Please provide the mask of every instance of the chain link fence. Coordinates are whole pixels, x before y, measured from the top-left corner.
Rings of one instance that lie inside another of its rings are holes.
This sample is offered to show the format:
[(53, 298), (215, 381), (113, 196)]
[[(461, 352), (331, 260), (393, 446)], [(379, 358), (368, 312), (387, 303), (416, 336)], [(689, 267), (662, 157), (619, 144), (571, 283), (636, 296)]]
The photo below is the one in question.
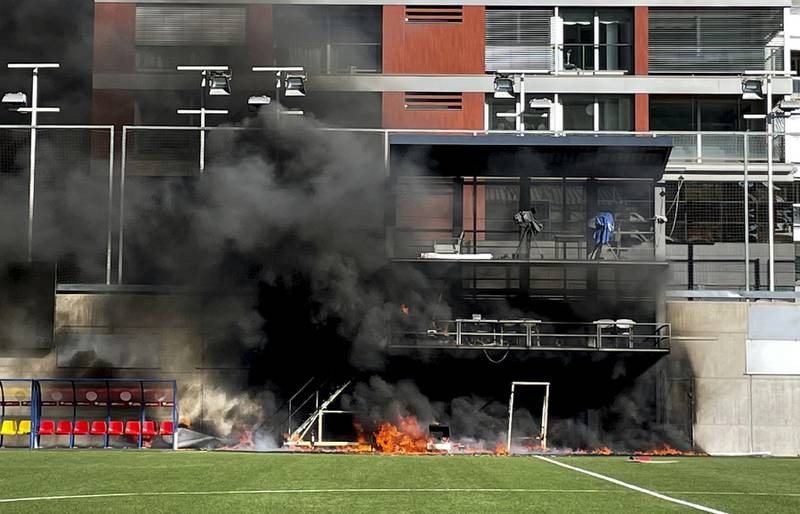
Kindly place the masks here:
[[(745, 274), (745, 223), (743, 182), (666, 182), (667, 256), (671, 263), (669, 287), (677, 289), (743, 289), (748, 274), (750, 290), (768, 289), (767, 192), (765, 184), (751, 180), (749, 190), (748, 237), (750, 259)], [(179, 254), (183, 246), (167, 234), (158, 237), (158, 220), (174, 216), (189, 187), (200, 175), (200, 129), (195, 127), (133, 127), (124, 128), (123, 199), (120, 209), (120, 243), (122, 259), (130, 262), (119, 266), (121, 280), (123, 268), (133, 281), (152, 273), (152, 267), (141, 265), (155, 237), (163, 259), (174, 250)], [(766, 159), (767, 136), (763, 133), (657, 133), (673, 137), (674, 148), (669, 162), (740, 163), (745, 160), (745, 144), (749, 162), (763, 166)], [(206, 169), (212, 169), (249, 152), (267, 152), (266, 158), (276, 158), (270, 153), (271, 136), (258, 130), (229, 127), (206, 128), (204, 158)], [(796, 250), (791, 238), (791, 204), (798, 201), (797, 185), (776, 181), (775, 227), (776, 255), (776, 289), (793, 289), (796, 278)], [(146, 197), (150, 201), (169, 190), (170, 203), (148, 211), (149, 220), (143, 220), (133, 205), (127, 215), (125, 205)], [(391, 130), (364, 130), (366, 136), (376, 138), (372, 143), (379, 148)], [(781, 163), (784, 153), (784, 137), (775, 137), (774, 160)], [(643, 208), (651, 216), (652, 200), (644, 199)], [(151, 239), (142, 239), (131, 234), (132, 229)]]
[[(749, 274), (749, 289), (754, 290), (768, 290), (769, 231), (768, 220), (768, 192), (766, 183), (751, 181), (748, 188), (748, 208), (745, 214), (744, 182), (683, 182), (666, 182), (667, 256), (671, 263), (671, 287), (677, 289), (745, 289), (745, 276)], [(796, 182), (776, 182), (774, 188), (775, 289), (780, 290), (793, 290), (797, 279), (797, 249), (792, 237), (793, 214), (792, 205), (800, 200), (800, 184)], [(749, 261), (746, 265), (745, 233), (749, 247)]]
[[(203, 176), (221, 173), (236, 173), (238, 167), (247, 162), (248, 166), (259, 165), (292, 168), (292, 160), (302, 156), (304, 151), (315, 151), (313, 138), (305, 131), (274, 131), (269, 127), (240, 127), (226, 126), (205, 128), (181, 126), (124, 126), (122, 130), (120, 193), (117, 230), (119, 252), (116, 280), (120, 283), (174, 283), (181, 280), (180, 273), (187, 273), (185, 262), (196, 262), (196, 256), (204, 251), (191, 236), (192, 209), (197, 209), (207, 199), (199, 185)], [(326, 138), (343, 138), (342, 147), (353, 146), (353, 151), (368, 153), (374, 150), (373, 160), (380, 162), (384, 139), (383, 131), (346, 131), (332, 130), (327, 132)], [(363, 143), (353, 145), (353, 141), (362, 139)]]
[[(111, 278), (111, 220), (113, 197), (113, 126), (48, 125), (37, 127), (34, 180), (31, 188), (31, 128), (23, 126), (0, 126), (0, 200), (4, 226), (0, 240), (4, 257), (12, 261), (25, 261), (28, 257), (26, 250), (29, 244), (31, 261), (55, 262), (58, 283), (109, 283)], [(32, 222), (29, 242), (29, 217)]]

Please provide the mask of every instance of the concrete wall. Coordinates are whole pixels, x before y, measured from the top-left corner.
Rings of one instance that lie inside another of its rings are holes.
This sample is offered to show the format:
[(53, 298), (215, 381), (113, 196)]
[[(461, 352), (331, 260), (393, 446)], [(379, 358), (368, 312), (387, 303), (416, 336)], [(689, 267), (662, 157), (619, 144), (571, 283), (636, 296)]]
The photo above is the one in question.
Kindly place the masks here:
[(699, 302), (677, 301), (667, 303), (667, 316), (673, 331), (672, 351), (666, 364), (668, 422), (678, 427), (686, 424), (686, 416), (690, 417), (694, 444), (698, 449), (711, 453), (742, 452), (769, 452), (775, 455), (800, 455), (800, 376), (759, 375), (746, 375), (746, 344), (748, 333), (748, 311), (751, 304), (740, 302)]
[(195, 429), (225, 435), (230, 429), (224, 414), (231, 409), (247, 409), (242, 403), (251, 399), (237, 392), (245, 389), (246, 374), (233, 363), (219, 363), (218, 355), (212, 355), (203, 336), (203, 301), (196, 295), (144, 294), (57, 294), (56, 301), (54, 345), (51, 349), (22, 355), (11, 351), (0, 352), (0, 377), (34, 378), (39, 377), (76, 377), (158, 378), (178, 381), (179, 415), (190, 419)]

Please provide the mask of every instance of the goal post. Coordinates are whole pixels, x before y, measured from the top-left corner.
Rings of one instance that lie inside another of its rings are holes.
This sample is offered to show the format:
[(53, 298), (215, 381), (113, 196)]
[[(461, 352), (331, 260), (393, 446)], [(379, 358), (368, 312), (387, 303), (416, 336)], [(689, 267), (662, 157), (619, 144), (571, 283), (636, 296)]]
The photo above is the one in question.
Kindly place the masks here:
[(542, 406), (542, 410), (540, 434), (542, 449), (547, 450), (548, 405), (549, 399), (550, 382), (536, 382), (514, 381), (511, 384), (511, 390), (509, 404), (508, 429), (507, 436), (507, 444), (506, 446), (509, 456), (512, 452), (512, 427), (514, 408), (514, 401), (515, 391), (517, 386), (524, 387), (540, 387), (544, 388), (544, 397)]

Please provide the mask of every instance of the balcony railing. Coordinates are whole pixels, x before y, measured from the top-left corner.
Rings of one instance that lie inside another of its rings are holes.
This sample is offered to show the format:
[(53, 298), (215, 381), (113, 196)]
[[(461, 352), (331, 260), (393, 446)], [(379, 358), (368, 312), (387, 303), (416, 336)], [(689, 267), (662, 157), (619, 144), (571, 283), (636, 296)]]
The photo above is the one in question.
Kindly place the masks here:
[[(560, 135), (632, 136), (667, 136), (672, 138), (673, 147), (668, 163), (724, 164), (745, 163), (745, 141), (747, 141), (747, 159), (749, 163), (766, 163), (768, 135), (764, 132), (699, 131), (668, 131), (634, 132), (600, 131), (595, 132), (566, 130), (552, 133)], [(773, 133), (773, 162), (786, 162), (786, 138), (800, 138), (800, 134)]]
[(554, 322), (530, 319), (502, 320), (478, 319), (456, 319), (436, 322), (431, 328), (424, 331), (408, 331), (393, 338), (392, 346), (398, 348), (428, 348), (466, 350), (530, 351), (534, 350), (643, 351), (669, 351), (671, 328), (669, 324), (657, 323), (638, 323), (632, 320), (617, 320), (605, 319), (592, 322)]

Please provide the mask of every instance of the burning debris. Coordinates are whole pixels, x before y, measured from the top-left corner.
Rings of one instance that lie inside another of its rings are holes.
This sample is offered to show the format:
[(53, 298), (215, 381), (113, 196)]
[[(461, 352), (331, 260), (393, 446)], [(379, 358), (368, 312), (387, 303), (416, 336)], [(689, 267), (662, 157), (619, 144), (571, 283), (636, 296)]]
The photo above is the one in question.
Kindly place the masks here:
[(400, 417), (396, 424), (385, 422), (380, 425), (375, 436), (375, 445), (379, 452), (386, 453), (417, 454), (429, 452), (429, 439), (420, 426), (416, 418), (412, 416)]

